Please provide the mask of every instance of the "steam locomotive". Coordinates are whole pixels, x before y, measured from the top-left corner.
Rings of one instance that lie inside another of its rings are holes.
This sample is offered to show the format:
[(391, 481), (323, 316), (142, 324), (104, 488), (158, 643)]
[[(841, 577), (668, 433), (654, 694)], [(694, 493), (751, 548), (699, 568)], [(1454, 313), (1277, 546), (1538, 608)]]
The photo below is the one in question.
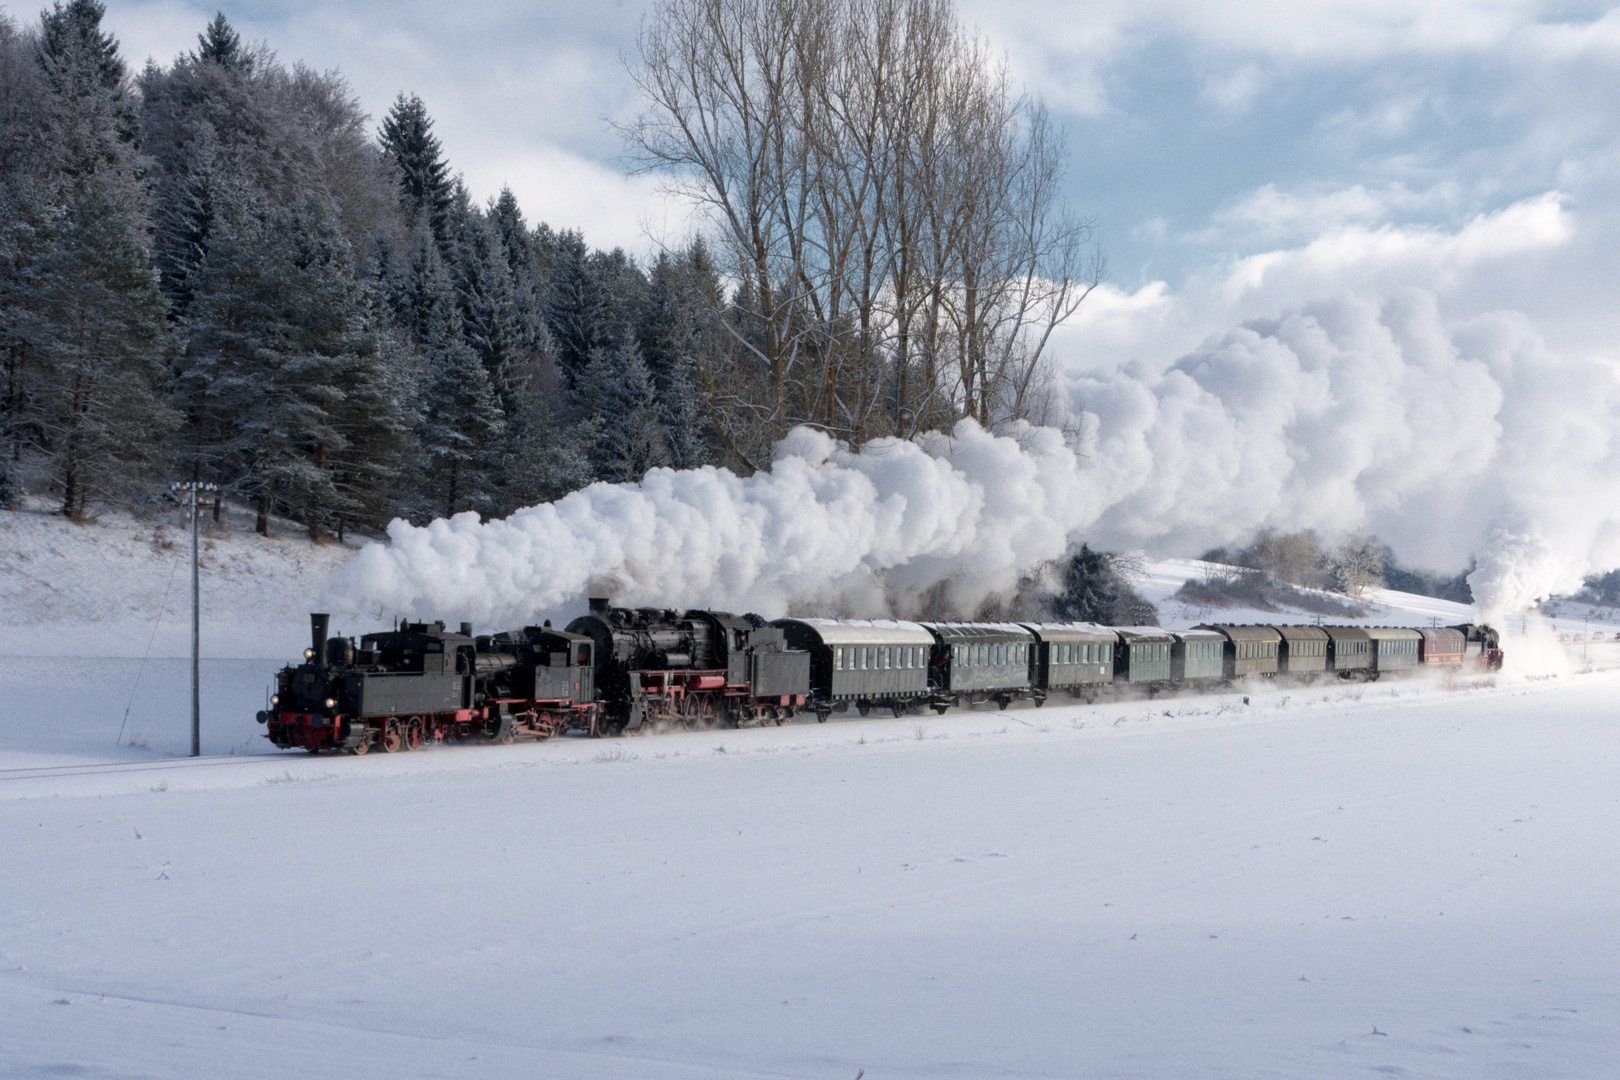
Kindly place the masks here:
[(270, 708), (257, 715), (277, 747), (369, 753), (415, 749), (425, 741), (478, 738), (504, 743), (576, 732), (598, 737), (677, 726), (689, 728), (784, 722), (807, 710), (823, 722), (835, 711), (885, 709), (897, 716), (919, 709), (1033, 700), (1037, 706), (1059, 692), (1093, 702), (1101, 693), (1215, 685), (1245, 678), (1370, 679), (1424, 667), (1497, 669), (1504, 660), (1498, 633), (1482, 624), (1430, 629), (1212, 624), (1185, 631), (1083, 624), (916, 622), (793, 618), (774, 621), (703, 610), (624, 609), (593, 598), (589, 612), (559, 631), (546, 624), (475, 637), (470, 624), (406, 623), (358, 639), (329, 635), (329, 615), (313, 614), (303, 662), (280, 670)]

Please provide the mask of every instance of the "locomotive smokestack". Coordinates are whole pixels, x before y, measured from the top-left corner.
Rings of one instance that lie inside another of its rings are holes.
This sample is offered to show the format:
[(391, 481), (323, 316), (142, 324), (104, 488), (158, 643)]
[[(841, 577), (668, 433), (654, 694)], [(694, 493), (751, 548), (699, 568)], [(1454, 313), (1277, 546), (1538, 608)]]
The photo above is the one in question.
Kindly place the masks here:
[(325, 613), (312, 613), (310, 617), (311, 621), (313, 656), (313, 662), (318, 664), (322, 662), (325, 643), (328, 633), (330, 615)]
[(589, 609), (592, 614), (600, 614), (604, 613), (609, 609), (611, 601), (607, 598), (603, 597), (591, 597), (589, 600)]
[(472, 636), (472, 623), (468, 622), (461, 622), (459, 629), (461, 636), (470, 637)]

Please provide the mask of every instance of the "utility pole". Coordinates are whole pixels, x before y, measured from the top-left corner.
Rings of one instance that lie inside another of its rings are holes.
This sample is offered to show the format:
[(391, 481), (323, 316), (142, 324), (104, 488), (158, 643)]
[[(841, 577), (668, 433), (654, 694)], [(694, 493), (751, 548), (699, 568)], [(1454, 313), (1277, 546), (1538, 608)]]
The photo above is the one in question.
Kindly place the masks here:
[(199, 575), (199, 518), (198, 491), (216, 491), (216, 484), (191, 481), (171, 485), (172, 490), (184, 490), (190, 492), (192, 597), (191, 670), (191, 757), (200, 757), (200, 598)]

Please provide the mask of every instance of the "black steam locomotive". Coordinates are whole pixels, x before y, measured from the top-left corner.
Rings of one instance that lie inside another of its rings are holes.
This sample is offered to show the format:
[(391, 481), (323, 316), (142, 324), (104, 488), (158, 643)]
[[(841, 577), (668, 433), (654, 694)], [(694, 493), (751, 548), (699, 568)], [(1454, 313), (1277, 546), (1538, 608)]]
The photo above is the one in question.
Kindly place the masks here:
[(1103, 692), (1220, 684), (1243, 678), (1370, 679), (1423, 667), (1498, 669), (1504, 659), (1496, 630), (1475, 625), (1435, 629), (1210, 625), (1187, 631), (1082, 624), (928, 623), (803, 618), (775, 621), (704, 610), (623, 609), (593, 598), (589, 612), (558, 632), (548, 624), (474, 638), (469, 623), (450, 633), (443, 623), (408, 623), (360, 638), (328, 637), (329, 616), (311, 615), (312, 642), (301, 663), (279, 671), (271, 709), (258, 714), (270, 741), (280, 747), (354, 752), (413, 750), (425, 740), (481, 738), (506, 743), (572, 731), (599, 736), (678, 726), (689, 728), (784, 722), (805, 709), (824, 722), (833, 711), (887, 709), (896, 716), (923, 706), (943, 713), (953, 706), (1031, 699), (1038, 705), (1057, 692), (1092, 701)]
[(663, 726), (731, 726), (752, 722), (784, 722), (806, 704), (809, 654), (786, 647), (783, 631), (755, 617), (743, 618), (720, 612), (614, 608), (593, 599), (590, 614), (574, 620), (564, 632), (546, 625), (474, 638), (469, 623), (450, 633), (443, 623), (408, 623), (360, 638), (328, 637), (329, 615), (311, 615), (312, 642), (300, 664), (279, 671), (270, 709), (258, 715), (272, 744), (291, 749), (395, 752), (419, 747), (423, 741), (479, 737), (506, 743), (521, 739), (544, 739), (569, 730), (600, 736)]

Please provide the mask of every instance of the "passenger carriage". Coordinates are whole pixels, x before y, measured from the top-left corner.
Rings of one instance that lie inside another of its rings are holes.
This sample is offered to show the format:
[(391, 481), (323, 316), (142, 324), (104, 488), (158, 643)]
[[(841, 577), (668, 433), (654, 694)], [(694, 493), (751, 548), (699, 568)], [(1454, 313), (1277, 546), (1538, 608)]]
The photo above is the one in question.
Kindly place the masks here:
[(1100, 689), (1111, 684), (1114, 678), (1115, 648), (1119, 639), (1113, 628), (1087, 623), (1021, 624), (1035, 636), (1034, 684), (1048, 693), (1068, 692), (1071, 696), (1094, 700)]
[(1175, 640), (1172, 650), (1171, 678), (1177, 682), (1195, 684), (1219, 681), (1224, 678), (1224, 656), (1226, 641), (1224, 635), (1212, 630), (1194, 629), (1172, 633)]
[(1312, 676), (1327, 671), (1329, 638), (1328, 633), (1320, 626), (1274, 625), (1270, 627), (1280, 635), (1278, 646), (1278, 674)]
[(1016, 698), (1033, 697), (1044, 701), (1044, 692), (1036, 692), (1034, 677), (1037, 637), (1028, 627), (1011, 623), (960, 623), (922, 623), (935, 638), (935, 650), (931, 672), (934, 709), (941, 714), (950, 706), (994, 701), (1004, 709)]
[(864, 717), (875, 707), (889, 710), (898, 717), (910, 706), (930, 698), (930, 665), (934, 658), (937, 638), (919, 623), (885, 620), (839, 620), (815, 618), (777, 619), (772, 625), (781, 629), (790, 648), (804, 650), (810, 654), (809, 675), (810, 698), (819, 721), (824, 721), (831, 711), (845, 711), (853, 704)]
[(1419, 665), (1422, 636), (1415, 628), (1373, 627), (1366, 630), (1371, 646), (1371, 677), (1375, 679), (1384, 674), (1409, 670)]
[(1328, 670), (1335, 673), (1340, 679), (1375, 678), (1374, 674), (1371, 638), (1366, 630), (1359, 627), (1337, 626), (1324, 626), (1323, 630), (1328, 634)]
[(1426, 666), (1459, 667), (1463, 664), (1467, 646), (1467, 640), (1464, 631), (1454, 628), (1418, 628), (1421, 638), (1419, 645), (1419, 664)]
[(1114, 679), (1117, 685), (1144, 686), (1152, 690), (1171, 683), (1172, 655), (1175, 639), (1171, 633), (1158, 627), (1116, 627), (1115, 632), (1118, 639), (1115, 649)]
[(1211, 624), (1197, 628), (1222, 634), (1226, 642), (1223, 659), (1223, 675), (1227, 681), (1250, 676), (1271, 677), (1277, 674), (1282, 636), (1277, 630), (1269, 626), (1252, 625)]

